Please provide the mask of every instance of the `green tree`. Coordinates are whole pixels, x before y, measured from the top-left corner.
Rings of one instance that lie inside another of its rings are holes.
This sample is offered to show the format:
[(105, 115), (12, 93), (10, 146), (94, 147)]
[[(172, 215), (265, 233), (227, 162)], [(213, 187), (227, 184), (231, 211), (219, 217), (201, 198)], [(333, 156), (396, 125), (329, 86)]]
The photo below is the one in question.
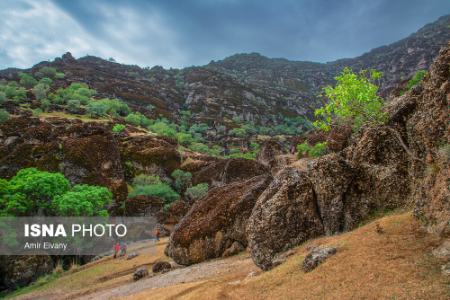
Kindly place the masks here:
[(325, 142), (319, 142), (312, 146), (306, 141), (301, 144), (297, 144), (297, 154), (299, 158), (306, 157), (317, 157), (321, 156), (325, 154), (327, 150), (327, 143)]
[(162, 120), (157, 120), (159, 121), (155, 121), (152, 125), (148, 126), (148, 129), (153, 132), (160, 135), (171, 137), (175, 137), (176, 133), (177, 133), (175, 125), (167, 122), (168, 121)]
[(175, 180), (174, 184), (175, 188), (178, 192), (181, 192), (191, 185), (192, 175), (190, 172), (186, 172), (182, 170), (178, 169), (176, 169), (171, 173), (171, 177)]
[(68, 100), (67, 103), (67, 110), (71, 113), (75, 113), (73, 114), (79, 113), (81, 105), (81, 104), (79, 100), (74, 100)]
[(4, 109), (0, 109), (0, 124), (5, 122), (10, 118), (10, 114), (5, 110)]
[(195, 140), (193, 136), (189, 133), (182, 132), (178, 132), (175, 137), (176, 137), (178, 143), (184, 146), (188, 146), (194, 142)]
[(381, 77), (381, 73), (375, 70), (364, 70), (359, 73), (354, 73), (350, 68), (344, 68), (340, 75), (335, 77), (337, 84), (333, 87), (329, 86), (324, 89), (325, 94), (329, 101), (329, 103), (323, 107), (316, 110), (315, 115), (321, 119), (314, 122), (314, 125), (321, 129), (326, 131), (330, 129), (333, 121), (342, 122), (351, 122), (356, 132), (364, 123), (379, 124), (384, 123), (386, 119), (386, 115), (382, 112), (383, 100), (377, 95), (378, 87), (374, 82)]
[(421, 83), (427, 73), (427, 71), (425, 70), (418, 70), (411, 79), (407, 82), (407, 87), (406, 85), (407, 90), (410, 90), (417, 85)]
[(123, 132), (126, 128), (127, 127), (123, 124), (115, 124), (112, 129), (112, 131), (114, 134), (118, 134)]
[(39, 100), (46, 98), (48, 90), (49, 90), (49, 86), (43, 83), (38, 83), (33, 87), (32, 91), (35, 96), (36, 99)]
[(37, 83), (37, 81), (32, 75), (24, 73), (19, 73), (20, 83), (20, 85), (26, 88), (26, 89), (30, 89), (34, 87)]
[(128, 196), (130, 198), (141, 195), (148, 196), (152, 196), (157, 197), (163, 199), (165, 204), (170, 204), (180, 198), (179, 194), (174, 191), (168, 184), (164, 183), (157, 183), (159, 184), (143, 185), (135, 186)]
[(55, 196), (52, 203), (54, 211), (58, 216), (107, 216), (108, 214), (106, 207), (112, 202), (112, 194), (106, 187), (92, 186), (83, 184), (81, 185), (76, 185), (69, 191), (63, 194)]

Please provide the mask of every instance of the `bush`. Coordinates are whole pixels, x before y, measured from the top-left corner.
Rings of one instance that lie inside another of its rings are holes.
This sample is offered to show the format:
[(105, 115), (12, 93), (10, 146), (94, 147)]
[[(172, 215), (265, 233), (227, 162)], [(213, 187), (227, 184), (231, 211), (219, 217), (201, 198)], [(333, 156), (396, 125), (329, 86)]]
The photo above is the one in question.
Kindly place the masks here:
[(87, 114), (91, 117), (95, 118), (99, 117), (103, 117), (107, 115), (108, 107), (106, 104), (98, 101), (92, 101), (87, 105), (86, 110)]
[(42, 100), (42, 99), (46, 98), (48, 90), (49, 90), (49, 86), (45, 84), (41, 83), (36, 84), (32, 90), (33, 94), (34, 94), (36, 99), (38, 100)]
[(206, 153), (210, 152), (209, 151), (209, 147), (206, 144), (195, 142), (189, 146), (189, 150), (190, 149), (195, 152)]
[(145, 116), (139, 113), (129, 113), (125, 118), (125, 122), (137, 126), (147, 127), (148, 126), (152, 123), (150, 119), (149, 119)]
[(71, 113), (78, 113), (80, 112), (81, 102), (78, 100), (68, 100), (67, 103), (67, 110)]
[(65, 76), (66, 75), (62, 72), (57, 72), (55, 76), (56, 79), (63, 79)]
[(41, 67), (35, 74), (36, 76), (41, 78), (43, 77), (47, 77), (54, 78), (56, 75), (57, 71), (55, 68), (51, 67)]
[(141, 195), (148, 196), (152, 196), (160, 198), (164, 200), (165, 204), (169, 204), (175, 201), (180, 197), (168, 184), (162, 183), (146, 185), (141, 185), (135, 186), (133, 190), (128, 195), (129, 198)]
[(81, 184), (83, 185), (75, 185), (72, 190), (61, 195), (56, 196), (53, 201), (53, 209), (58, 216), (107, 216), (108, 214), (106, 207), (112, 200), (112, 193), (107, 189), (108, 188)]
[(190, 187), (186, 189), (185, 195), (188, 199), (193, 200), (198, 199), (205, 196), (208, 192), (208, 189), (209, 187), (207, 183), (201, 183), (194, 186)]
[(410, 90), (417, 85), (420, 84), (423, 79), (427, 73), (427, 71), (425, 70), (418, 70), (411, 79), (407, 82), (407, 87), (406, 85), (407, 90)]
[(177, 169), (171, 173), (171, 177), (174, 178), (175, 182), (174, 181), (175, 189), (179, 192), (181, 192), (191, 185), (192, 175), (190, 172), (186, 172), (179, 169)]
[(381, 73), (375, 70), (368, 71), (364, 70), (358, 74), (354, 73), (348, 68), (344, 68), (340, 75), (335, 78), (337, 82), (335, 87), (328, 86), (324, 90), (326, 95), (330, 102), (323, 107), (316, 110), (315, 115), (322, 118), (313, 123), (319, 128), (328, 132), (334, 117), (339, 122), (351, 122), (355, 131), (359, 130), (364, 123), (380, 124), (385, 122), (386, 118), (386, 114), (382, 112), (383, 103), (383, 99), (377, 96), (378, 86), (373, 83), (381, 77)]
[(175, 125), (165, 120), (158, 120), (153, 124), (149, 126), (148, 127), (149, 130), (159, 135), (161, 135), (171, 137), (175, 137), (176, 133), (177, 133)]
[(0, 92), (0, 105), (2, 105), (7, 100), (5, 92), (1, 91)]
[(97, 94), (95, 90), (89, 88), (86, 84), (82, 83), (72, 83), (69, 87), (65, 88), (59, 88), (51, 97), (53, 101), (58, 104), (66, 104), (70, 100), (78, 100), (83, 105), (87, 105), (91, 99), (91, 97)]
[(180, 133), (176, 133), (176, 138), (178, 143), (184, 146), (188, 146), (195, 141), (194, 137), (190, 134), (189, 133), (179, 132)]
[(306, 141), (301, 144), (297, 144), (297, 154), (299, 158), (306, 157), (304, 156), (311, 157), (317, 157), (321, 156), (325, 154), (327, 150), (327, 143), (325, 142), (321, 142), (317, 143), (313, 146), (312, 146)]
[(10, 114), (5, 110), (4, 109), (0, 109), (0, 124), (5, 122), (10, 119)]
[(16, 103), (22, 102), (22, 101), (26, 100), (26, 91), (23, 87), (19, 87), (16, 82), (11, 82), (4, 88), (4, 92), (7, 98), (11, 100)]
[(51, 86), (53, 82), (53, 80), (47, 77), (43, 77), (45, 78), (40, 79), (38, 83), (41, 84), (48, 85), (46, 86)]
[(122, 124), (115, 124), (112, 129), (112, 132), (116, 134), (118, 134), (122, 132), (126, 129), (126, 126)]
[(51, 202), (53, 198), (66, 192), (70, 189), (69, 181), (61, 174), (42, 171), (35, 168), (21, 169), (9, 182), (10, 184), (10, 196), (7, 207), (6, 212), (15, 215), (34, 215), (38, 213), (42, 213), (45, 215), (52, 215)]
[(135, 177), (134, 176), (133, 183), (132, 181), (133, 186), (145, 185), (149, 185), (162, 183), (159, 177), (159, 176), (154, 175), (140, 174)]
[(41, 103), (40, 107), (42, 111), (46, 111), (46, 112), (50, 109), (51, 105), (50, 101), (47, 99), (43, 99), (42, 101), (41, 99)]
[(28, 74), (24, 73), (19, 73), (20, 83), (20, 85), (28, 89), (30, 89), (34, 87), (37, 83), (37, 80), (32, 76)]

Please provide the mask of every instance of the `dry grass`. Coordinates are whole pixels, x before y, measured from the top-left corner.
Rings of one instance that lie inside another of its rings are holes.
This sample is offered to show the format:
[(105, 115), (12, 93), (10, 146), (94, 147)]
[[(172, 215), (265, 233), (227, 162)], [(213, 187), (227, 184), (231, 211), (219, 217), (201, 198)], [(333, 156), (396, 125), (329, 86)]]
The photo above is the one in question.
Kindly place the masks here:
[[(336, 236), (317, 239), (297, 248), (296, 255), (289, 258), (287, 262), (272, 270), (252, 278), (246, 278), (247, 274), (231, 274), (225, 277), (213, 278), (207, 281), (184, 284), (159, 289), (149, 290), (132, 296), (131, 299), (449, 299), (449, 281), (441, 276), (438, 263), (429, 254), (431, 249), (439, 243), (437, 239), (420, 231), (418, 225), (409, 212), (385, 217), (351, 232)], [(338, 253), (310, 273), (303, 273), (299, 267), (308, 251), (307, 247), (324, 244), (338, 247)], [(383, 229), (383, 234), (378, 233), (376, 223)]]

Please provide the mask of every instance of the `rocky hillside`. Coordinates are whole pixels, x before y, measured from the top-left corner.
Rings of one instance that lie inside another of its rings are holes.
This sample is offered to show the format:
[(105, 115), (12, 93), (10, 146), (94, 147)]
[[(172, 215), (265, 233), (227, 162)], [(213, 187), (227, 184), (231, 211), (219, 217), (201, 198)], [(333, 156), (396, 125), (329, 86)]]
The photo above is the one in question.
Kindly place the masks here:
[[(120, 64), (91, 56), (75, 59), (68, 53), (52, 62), (43, 62), (33, 67), (32, 72), (46, 65), (55, 67), (66, 74), (66, 78), (57, 83), (62, 86), (66, 86), (71, 82), (84, 82), (101, 94), (97, 96), (118, 97), (137, 108), (143, 110), (150, 104), (156, 108), (152, 111), (153, 116), (161, 114), (175, 120), (179, 117), (178, 113), (180, 109), (190, 110), (198, 121), (202, 121), (211, 125), (218, 123), (234, 127), (233, 117), (268, 125), (280, 123), (283, 118), (301, 115), (311, 116), (312, 111), (322, 101), (317, 97), (324, 85), (331, 83), (345, 65), (357, 69), (375, 68), (384, 72), (381, 91), (386, 96), (414, 74), (419, 69), (427, 69), (440, 48), (450, 39), (450, 16), (444, 16), (435, 22), (426, 26), (408, 37), (393, 44), (375, 49), (357, 58), (340, 60), (327, 63), (317, 63), (268, 58), (256, 53), (248, 54), (238, 54), (205, 66), (166, 70), (161, 67), (145, 68)], [(17, 69), (0, 70), (0, 78), (14, 79), (17, 73)]]
[(349, 140), (348, 146), (342, 150), (314, 159), (305, 158), (283, 168), (272, 175), (258, 175), (212, 189), (207, 195), (196, 202), (172, 233), (167, 252), (179, 264), (192, 264), (211, 258), (226, 256), (248, 247), (256, 264), (264, 270), (270, 269), (282, 262), (283, 252), (309, 239), (324, 235), (331, 235), (355, 228), (359, 223), (375, 213), (400, 208), (414, 208), (415, 215), (430, 231), (445, 239), (449, 237), (450, 203), (450, 192), (448, 185), (450, 159), (449, 132), (450, 74), (450, 44), (443, 48), (431, 67), (422, 84), (401, 96), (393, 99), (386, 108), (389, 118), (387, 124), (363, 128)]

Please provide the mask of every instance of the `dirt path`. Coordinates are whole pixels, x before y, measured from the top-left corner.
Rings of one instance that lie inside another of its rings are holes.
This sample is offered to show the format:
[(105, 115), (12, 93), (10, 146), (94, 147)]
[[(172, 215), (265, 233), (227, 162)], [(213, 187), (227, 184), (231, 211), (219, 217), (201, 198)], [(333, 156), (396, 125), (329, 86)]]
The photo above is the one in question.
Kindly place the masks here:
[(167, 273), (156, 275), (125, 285), (91, 294), (78, 298), (79, 299), (108, 299), (121, 298), (147, 290), (174, 285), (182, 283), (197, 282), (206, 279), (232, 273), (243, 272), (247, 274), (253, 272), (257, 272), (258, 268), (254, 265), (249, 255), (247, 253), (237, 256), (219, 260), (210, 261), (186, 267), (179, 267)]

